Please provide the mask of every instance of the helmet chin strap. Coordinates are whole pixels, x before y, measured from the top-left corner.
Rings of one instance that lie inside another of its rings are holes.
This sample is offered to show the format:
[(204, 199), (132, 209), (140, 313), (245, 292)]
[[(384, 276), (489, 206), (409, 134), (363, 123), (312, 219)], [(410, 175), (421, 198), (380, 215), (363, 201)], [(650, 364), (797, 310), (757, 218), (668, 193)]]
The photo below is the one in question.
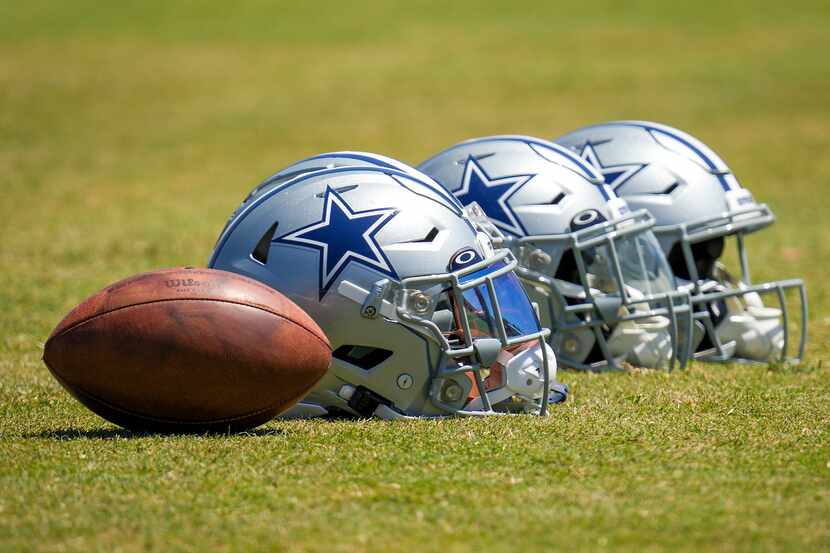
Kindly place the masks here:
[[(638, 367), (653, 368), (667, 367), (670, 362), (673, 353), (670, 327), (671, 321), (665, 316), (652, 316), (647, 318), (625, 321), (617, 324), (608, 340), (609, 350), (615, 358), (620, 357)], [(644, 298), (643, 294), (634, 288), (626, 285), (626, 292), (634, 299)], [(635, 312), (644, 310), (648, 307), (644, 304), (633, 304), (631, 311)], [(627, 315), (628, 308), (622, 306), (623, 315)]]
[[(516, 396), (530, 403), (537, 401), (549, 392), (557, 390), (556, 375), (557, 367), (555, 354), (546, 341), (522, 350), (515, 354), (502, 349), (497, 359), (497, 363), (503, 367), (504, 379), (503, 385), (496, 389), (485, 393), (491, 405), (497, 405)], [(542, 347), (546, 349), (548, 358), (549, 390), (543, 390), (544, 376), (542, 369), (544, 365)], [(464, 410), (479, 410), (483, 408), (482, 397), (476, 397), (467, 404)]]
[(648, 329), (649, 324), (644, 324), (640, 321), (628, 321), (618, 324), (608, 341), (609, 349), (615, 357), (623, 357), (634, 366), (648, 368), (663, 368), (668, 366), (672, 353), (672, 347), (670, 334), (666, 329), (669, 323), (668, 319), (664, 317), (654, 317), (660, 319), (659, 330)]
[(735, 353), (737, 357), (763, 362), (775, 360), (781, 356), (784, 343), (784, 329), (781, 322), (782, 314), (781, 309), (764, 306), (759, 294), (752, 292), (740, 297), (726, 298), (727, 315), (716, 328), (718, 336), (723, 342), (732, 341), (736, 343)]
[[(748, 292), (743, 294), (724, 298), (721, 305), (725, 306), (725, 313), (714, 329), (718, 339), (723, 345), (726, 355), (721, 361), (745, 359), (750, 361), (767, 362), (780, 358), (783, 352), (785, 330), (782, 323), (783, 313), (781, 309), (765, 306), (758, 292)], [(718, 273), (719, 281), (707, 280), (701, 284), (701, 290), (706, 293), (714, 293), (734, 289), (743, 290), (748, 287), (743, 282), (735, 280), (721, 265)]]

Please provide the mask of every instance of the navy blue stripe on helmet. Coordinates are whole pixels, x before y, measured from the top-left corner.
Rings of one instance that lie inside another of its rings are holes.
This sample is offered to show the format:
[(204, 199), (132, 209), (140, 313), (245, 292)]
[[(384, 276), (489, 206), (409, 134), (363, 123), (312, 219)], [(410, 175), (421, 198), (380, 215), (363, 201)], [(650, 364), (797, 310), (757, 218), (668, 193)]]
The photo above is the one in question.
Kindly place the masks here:
[[(560, 145), (550, 142), (519, 135), (502, 135), (469, 140), (461, 143), (451, 148), (453, 149), (467, 145), (501, 141), (507, 141), (518, 142), (538, 146), (552, 150), (566, 158), (573, 163), (589, 176), (593, 178), (596, 171), (593, 167), (580, 157)], [(443, 151), (437, 155), (443, 154)]]
[(643, 129), (650, 133), (661, 133), (680, 142), (695, 152), (704, 163), (712, 170), (712, 174), (718, 179), (722, 187), (726, 191), (733, 189), (726, 179), (725, 175), (714, 161), (695, 145), (683, 137), (670, 131), (665, 128), (657, 127), (643, 123), (623, 122), (612, 122), (607, 125), (612, 125), (634, 127)]
[(334, 152), (330, 153), (322, 154), (310, 157), (301, 161), (309, 161), (313, 160), (337, 157), (340, 158), (353, 159), (361, 161), (365, 161), (373, 164), (396, 170), (401, 170), (400, 168), (378, 157), (368, 155), (349, 152)]
[[(368, 154), (364, 154), (352, 152), (332, 152), (334, 153), (323, 154), (311, 157), (302, 161), (307, 161), (332, 157), (336, 157), (361, 161), (365, 161), (369, 163), (398, 171), (405, 171), (402, 168), (386, 161), (379, 157)], [(457, 200), (447, 191), (439, 185), (433, 189), (437, 193), (450, 203), (457, 204)]]
[[(207, 265), (212, 266), (219, 253), (236, 227), (258, 206), (275, 195), (293, 186), (309, 179), (323, 175), (330, 175), (354, 172), (370, 172), (383, 174), (393, 177), (392, 181), (409, 191), (425, 198), (438, 202), (432, 198), (418, 193), (395, 177), (402, 177), (434, 192), (438, 192), (436, 187), (423, 182), (416, 178), (411, 174), (392, 168), (365, 166), (348, 166), (321, 170), (304, 173), (290, 180), (278, 185), (264, 193), (253, 201), (228, 224), (223, 234), (220, 238)], [(451, 202), (438, 204), (451, 209), (456, 214), (463, 215), (463, 211), (459, 207), (457, 200)]]

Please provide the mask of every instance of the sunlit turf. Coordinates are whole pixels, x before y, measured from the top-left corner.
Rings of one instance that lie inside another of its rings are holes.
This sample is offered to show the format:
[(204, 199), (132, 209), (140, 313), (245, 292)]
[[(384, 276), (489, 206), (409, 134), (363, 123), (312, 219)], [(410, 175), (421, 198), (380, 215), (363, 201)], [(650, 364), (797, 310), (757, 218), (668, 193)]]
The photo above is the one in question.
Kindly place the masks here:
[(549, 419), (522, 418), (407, 423), (335, 421), (275, 421), (250, 434), (235, 436), (143, 436), (123, 432), (100, 421), (62, 393), (43, 371), (15, 370), (1, 386), (4, 460), (0, 467), (3, 551), (33, 549), (123, 551), (163, 550), (300, 551), (408, 550), (465, 551), (473, 547), (494, 551), (515, 551), (518, 545), (532, 549), (671, 551), (727, 550), (818, 551), (827, 548), (830, 401), (827, 368), (779, 369), (706, 367), (668, 376), (650, 371), (622, 375), (569, 375), (574, 397)]
[[(0, 551), (504, 551), (521, 549), (591, 551), (830, 551), (830, 286), (830, 225), (825, 191), (830, 179), (830, 11), (823, 2), (772, 3), (536, 2), (484, 3), (320, 3), (291, 6), (259, 2), (58, 3), (33, 1), (0, 5), (0, 545)], [(755, 280), (802, 276), (811, 301), (809, 356), (800, 367), (695, 366), (684, 372), (599, 375), (562, 374), (574, 393), (550, 418), (398, 423), (341, 421), (275, 422), (243, 436), (142, 436), (122, 432), (88, 412), (62, 391), (39, 361), (43, 340), (66, 311), (105, 284), (141, 270), (205, 262), (225, 219), (255, 183), (296, 158), (334, 149), (374, 150), (413, 163), (461, 139), (496, 133), (525, 133), (549, 138), (587, 123), (614, 118), (644, 118), (670, 123), (696, 134), (722, 154), (745, 185), (778, 215), (778, 223), (748, 240)]]

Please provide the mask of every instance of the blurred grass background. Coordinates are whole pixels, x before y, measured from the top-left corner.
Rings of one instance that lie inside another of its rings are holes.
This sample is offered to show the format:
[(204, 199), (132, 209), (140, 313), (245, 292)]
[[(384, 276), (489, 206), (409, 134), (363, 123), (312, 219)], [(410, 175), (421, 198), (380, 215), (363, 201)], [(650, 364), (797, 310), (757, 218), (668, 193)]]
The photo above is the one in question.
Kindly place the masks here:
[[(830, 6), (825, 2), (486, 2), (234, 2), (153, 1), (0, 2), (0, 477), (0, 551), (302, 551), (566, 549), (576, 551), (830, 551), (830, 313), (826, 274), (830, 261), (830, 225), (825, 187), (830, 180)], [(573, 400), (545, 421), (453, 421), (411, 424), (274, 422), (253, 437), (139, 437), (119, 432), (69, 399), (40, 364), (41, 344), (65, 311), (107, 283), (139, 271), (205, 262), (225, 219), (255, 183), (295, 159), (335, 149), (374, 150), (414, 164), (458, 140), (494, 133), (520, 133), (552, 138), (584, 124), (616, 118), (651, 119), (692, 132), (723, 155), (743, 184), (777, 213), (779, 223), (749, 240), (754, 279), (805, 277), (811, 302), (809, 355), (800, 368), (696, 366), (682, 374), (563, 375), (574, 388)]]

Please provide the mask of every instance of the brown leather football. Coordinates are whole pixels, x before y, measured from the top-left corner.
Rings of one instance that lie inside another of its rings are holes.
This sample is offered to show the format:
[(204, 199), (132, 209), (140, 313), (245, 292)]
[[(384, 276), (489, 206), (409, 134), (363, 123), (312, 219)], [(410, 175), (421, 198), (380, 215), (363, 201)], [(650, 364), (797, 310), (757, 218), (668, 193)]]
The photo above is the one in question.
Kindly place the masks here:
[(331, 346), (325, 334), (303, 310), (274, 289), (254, 280), (225, 271), (197, 268), (176, 268), (140, 274), (115, 283), (82, 302), (66, 316), (48, 338), (44, 348), (44, 362), (61, 384), (74, 396), (98, 415), (128, 429), (183, 432), (242, 430), (263, 424), (301, 399), (327, 371), (331, 360)]

